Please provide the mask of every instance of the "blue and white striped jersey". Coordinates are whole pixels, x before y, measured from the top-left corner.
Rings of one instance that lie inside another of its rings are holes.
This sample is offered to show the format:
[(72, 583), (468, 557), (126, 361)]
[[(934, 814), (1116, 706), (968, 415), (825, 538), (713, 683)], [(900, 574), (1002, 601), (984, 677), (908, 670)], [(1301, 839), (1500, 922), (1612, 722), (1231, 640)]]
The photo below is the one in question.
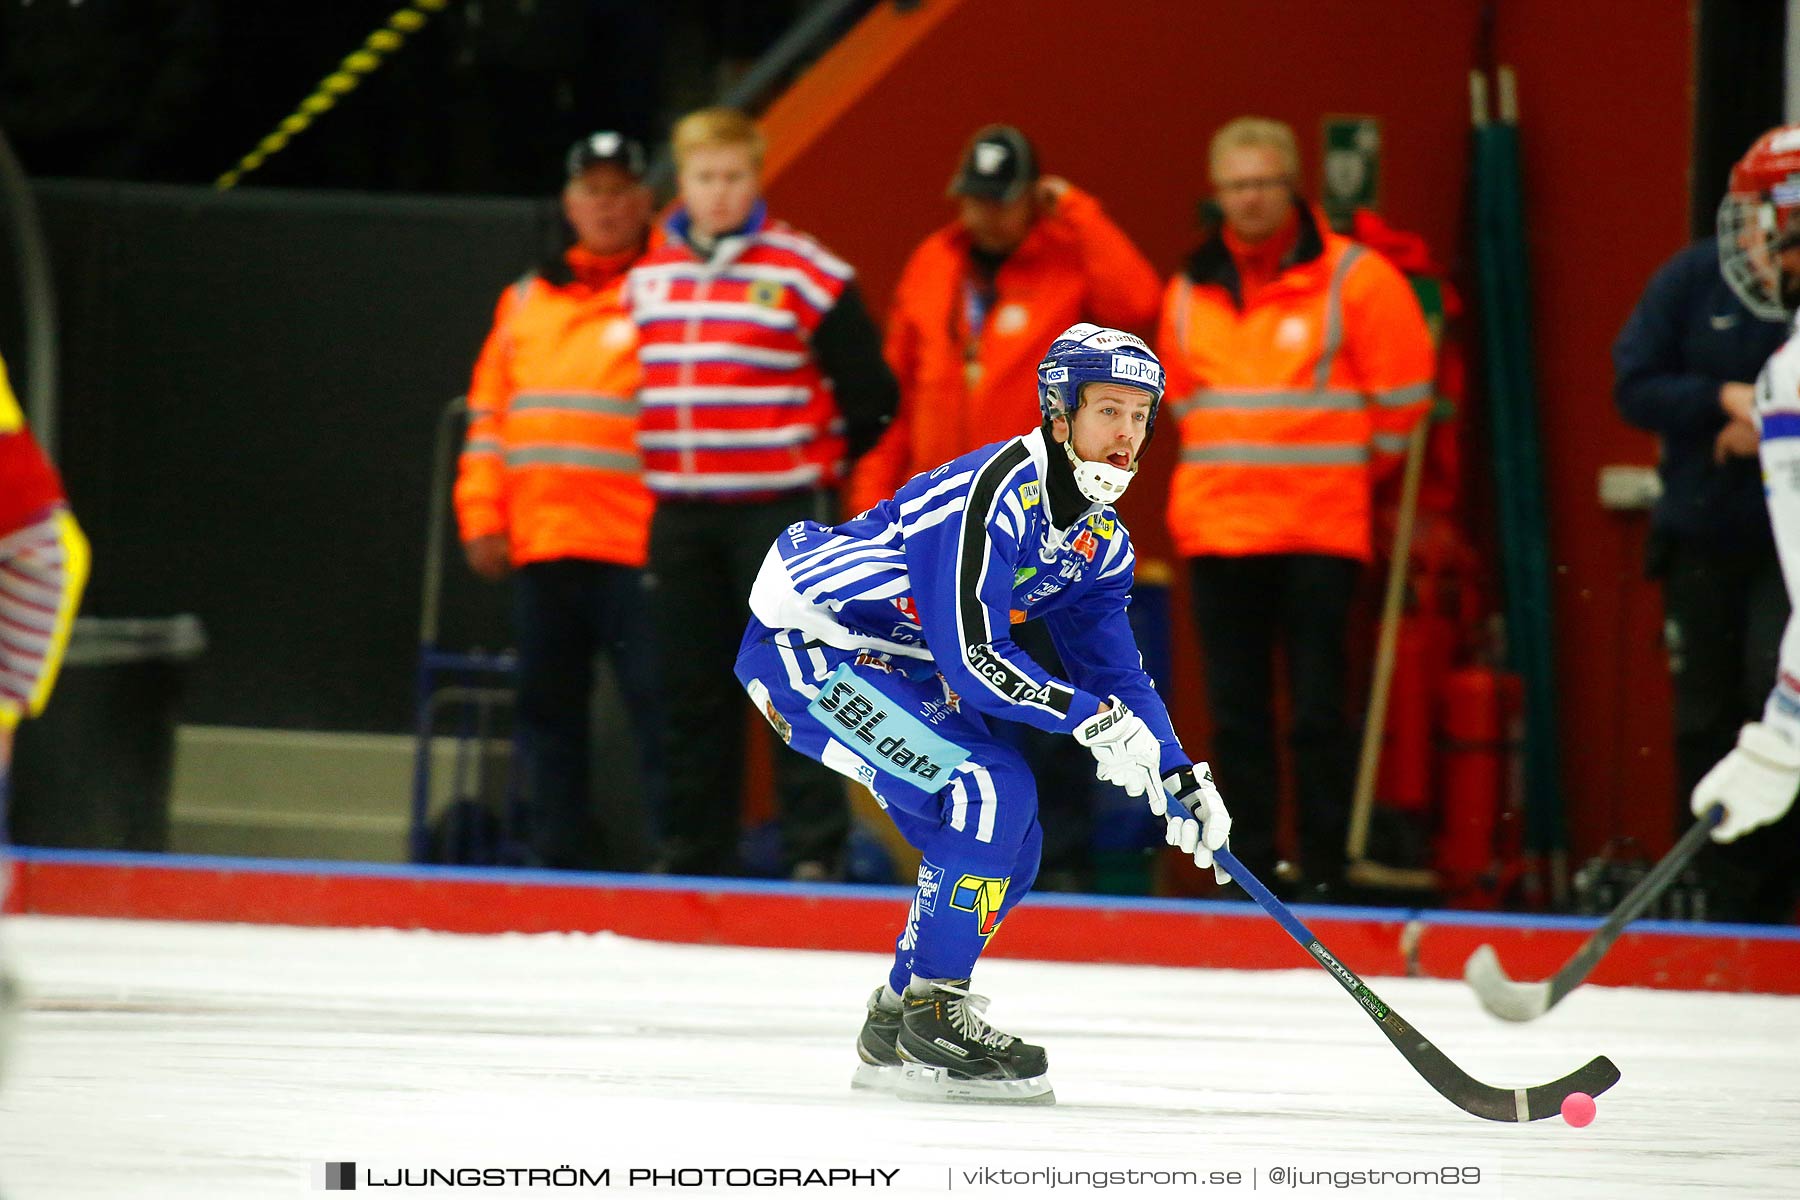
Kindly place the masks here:
[[(783, 532), (769, 552), (752, 592), (751, 610), (766, 627), (792, 630), (844, 650), (870, 649), (934, 664), (960, 698), (987, 714), (1069, 734), (1111, 695), (1120, 696), (1162, 741), (1164, 774), (1190, 763), (1145, 670), (1126, 616), (1135, 559), (1128, 533), (1111, 507), (1093, 504), (1066, 530), (1052, 527), (1047, 490), (1049, 448), (1040, 430), (974, 451), (907, 482), (894, 497), (838, 527), (800, 521)], [(1030, 617), (1043, 619), (1071, 679), (1051, 676), (1013, 642), (1010, 627)]]

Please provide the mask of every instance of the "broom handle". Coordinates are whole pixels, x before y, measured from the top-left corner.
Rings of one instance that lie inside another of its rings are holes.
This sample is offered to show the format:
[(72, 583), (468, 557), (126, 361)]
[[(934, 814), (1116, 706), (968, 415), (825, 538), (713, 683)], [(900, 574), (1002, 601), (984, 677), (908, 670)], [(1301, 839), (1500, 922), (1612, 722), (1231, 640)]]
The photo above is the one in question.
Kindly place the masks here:
[(1383, 604), (1370, 697), (1365, 720), (1346, 848), (1348, 862), (1361, 862), (1365, 855), (1387, 706), (1397, 644), (1398, 627), (1404, 598), (1414, 520), (1420, 486), (1425, 446), (1431, 416), (1429, 411), (1422, 415), (1409, 436), (1401, 498)]

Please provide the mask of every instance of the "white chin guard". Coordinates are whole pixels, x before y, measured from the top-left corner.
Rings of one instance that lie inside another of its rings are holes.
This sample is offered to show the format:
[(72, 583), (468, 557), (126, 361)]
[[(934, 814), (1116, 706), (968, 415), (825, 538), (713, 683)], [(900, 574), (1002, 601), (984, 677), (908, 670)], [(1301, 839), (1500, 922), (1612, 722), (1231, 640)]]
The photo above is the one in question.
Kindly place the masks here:
[(1091, 502), (1105, 504), (1116, 502), (1125, 492), (1137, 470), (1136, 462), (1130, 469), (1122, 469), (1102, 461), (1085, 461), (1076, 454), (1071, 441), (1062, 443), (1073, 470), (1074, 480), (1080, 493)]

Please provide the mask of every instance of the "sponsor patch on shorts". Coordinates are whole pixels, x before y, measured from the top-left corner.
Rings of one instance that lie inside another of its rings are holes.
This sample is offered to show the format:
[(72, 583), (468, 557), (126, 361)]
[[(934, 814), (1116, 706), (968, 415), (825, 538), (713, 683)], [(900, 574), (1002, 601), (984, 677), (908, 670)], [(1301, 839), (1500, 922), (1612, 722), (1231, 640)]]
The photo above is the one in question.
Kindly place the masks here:
[(937, 781), (968, 759), (970, 752), (942, 738), (909, 711), (908, 706), (894, 700), (844, 662), (836, 669), (807, 708), (810, 714), (871, 765), (913, 786), (934, 792), (940, 785)]
[(792, 728), (790, 722), (778, 711), (766, 686), (758, 679), (752, 678), (746, 686), (747, 692), (785, 744), (792, 744)]
[(938, 896), (941, 890), (944, 878), (944, 870), (922, 859), (917, 878), (917, 905), (920, 915), (934, 915)]
[(957, 882), (951, 892), (950, 901), (951, 908), (976, 914), (980, 936), (989, 937), (997, 929), (1000, 919), (1000, 912), (1011, 877), (1001, 878), (983, 877), (964, 874)]

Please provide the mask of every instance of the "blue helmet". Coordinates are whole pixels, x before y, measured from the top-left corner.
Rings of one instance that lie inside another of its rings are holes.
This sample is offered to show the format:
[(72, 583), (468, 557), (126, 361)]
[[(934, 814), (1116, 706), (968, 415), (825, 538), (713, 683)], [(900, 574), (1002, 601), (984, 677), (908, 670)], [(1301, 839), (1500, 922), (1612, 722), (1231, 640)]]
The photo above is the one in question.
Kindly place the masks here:
[(1081, 403), (1081, 391), (1085, 384), (1107, 382), (1118, 383), (1146, 390), (1151, 394), (1151, 406), (1147, 422), (1146, 445), (1164, 392), (1164, 374), (1160, 361), (1142, 340), (1131, 334), (1089, 323), (1079, 323), (1068, 328), (1054, 340), (1037, 370), (1039, 406), (1045, 423), (1060, 415), (1072, 416)]

